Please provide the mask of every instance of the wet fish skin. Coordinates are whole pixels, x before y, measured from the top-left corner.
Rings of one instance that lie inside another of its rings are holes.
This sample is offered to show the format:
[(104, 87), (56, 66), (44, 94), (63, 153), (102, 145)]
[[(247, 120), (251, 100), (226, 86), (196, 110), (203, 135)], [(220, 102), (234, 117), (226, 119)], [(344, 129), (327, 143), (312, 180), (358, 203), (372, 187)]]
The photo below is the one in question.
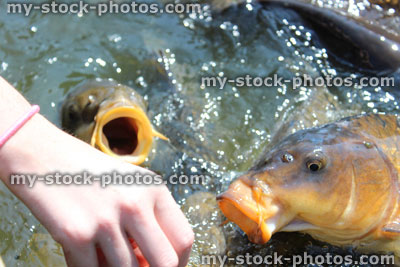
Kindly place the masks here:
[[(353, 245), (368, 251), (381, 252), (393, 252), (399, 257), (400, 223), (399, 199), (400, 141), (400, 127), (398, 117), (394, 115), (368, 114), (349, 118), (319, 127), (300, 131), (284, 139), (262, 157), (258, 163), (245, 174), (232, 183), (227, 191), (218, 197), (220, 207), (227, 218), (239, 225), (246, 233), (251, 241), (258, 243), (266, 243), (273, 233), (280, 231), (299, 231), (307, 233), (319, 240), (336, 245)], [(311, 164), (320, 166), (314, 170), (310, 169)]]

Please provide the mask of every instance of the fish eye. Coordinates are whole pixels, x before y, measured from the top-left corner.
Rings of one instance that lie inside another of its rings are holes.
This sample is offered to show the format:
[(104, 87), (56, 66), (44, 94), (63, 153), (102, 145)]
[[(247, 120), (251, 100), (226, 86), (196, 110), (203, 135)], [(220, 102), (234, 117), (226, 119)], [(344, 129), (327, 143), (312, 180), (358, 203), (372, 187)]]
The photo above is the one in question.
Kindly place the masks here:
[(315, 152), (311, 155), (313, 156), (308, 157), (308, 159), (306, 162), (306, 167), (312, 172), (316, 172), (324, 168), (326, 164), (326, 156), (321, 152)]
[(319, 171), (322, 167), (322, 162), (315, 160), (317, 161), (312, 161), (307, 163), (307, 167), (310, 171), (314, 172)]
[(282, 156), (282, 161), (286, 163), (289, 163), (293, 161), (294, 159), (293, 155), (292, 155), (289, 153), (284, 153)]
[(70, 121), (75, 121), (79, 120), (79, 113), (78, 108), (75, 104), (71, 104), (68, 108), (68, 117)]

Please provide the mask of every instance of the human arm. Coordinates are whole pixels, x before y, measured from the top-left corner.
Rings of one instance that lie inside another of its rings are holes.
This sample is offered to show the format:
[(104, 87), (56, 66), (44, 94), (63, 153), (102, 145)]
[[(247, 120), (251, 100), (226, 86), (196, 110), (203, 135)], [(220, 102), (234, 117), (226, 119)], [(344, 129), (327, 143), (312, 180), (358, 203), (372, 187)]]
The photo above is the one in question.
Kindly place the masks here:
[[(148, 172), (147, 170), (120, 161), (104, 154), (75, 138), (63, 132), (38, 113), (10, 139), (0, 150), (0, 177), (15, 195), (21, 199), (58, 242), (62, 245), (69, 266), (97, 266), (96, 246), (101, 248), (110, 266), (138, 266), (127, 237), (133, 237), (151, 266), (185, 266), (193, 240), (193, 234), (187, 221), (165, 186), (157, 185), (152, 186), (134, 185), (127, 186), (119, 185), (103, 188), (98, 184), (84, 186), (74, 185), (47, 185), (38, 182), (31, 189), (26, 185), (10, 185), (10, 174), (23, 173), (40, 175), (57, 172), (64, 173), (79, 173), (85, 170), (93, 174), (109, 173), (115, 169), (121, 173)], [(30, 104), (10, 85), (0, 77), (0, 134), (4, 132), (29, 109)]]

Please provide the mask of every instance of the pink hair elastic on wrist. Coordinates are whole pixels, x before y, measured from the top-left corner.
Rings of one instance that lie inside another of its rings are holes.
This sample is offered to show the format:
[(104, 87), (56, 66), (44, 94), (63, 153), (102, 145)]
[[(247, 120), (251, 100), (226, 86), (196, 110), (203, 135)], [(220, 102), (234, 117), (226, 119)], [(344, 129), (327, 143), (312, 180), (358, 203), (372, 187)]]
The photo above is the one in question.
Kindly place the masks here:
[(0, 148), (12, 137), (18, 132), (18, 130), (22, 128), (34, 115), (40, 111), (40, 107), (37, 105), (33, 105), (28, 112), (15, 122), (5, 133), (0, 136)]

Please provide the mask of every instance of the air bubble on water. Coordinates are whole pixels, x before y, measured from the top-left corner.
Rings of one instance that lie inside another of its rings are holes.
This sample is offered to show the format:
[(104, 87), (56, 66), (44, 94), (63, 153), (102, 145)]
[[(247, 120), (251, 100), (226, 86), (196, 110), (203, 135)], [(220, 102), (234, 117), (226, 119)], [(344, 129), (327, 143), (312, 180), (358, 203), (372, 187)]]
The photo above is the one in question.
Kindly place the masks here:
[(336, 76), (337, 74), (337, 73), (336, 69), (329, 68), (331, 69), (327, 69), (327, 73), (331, 75)]
[(136, 80), (135, 82), (143, 87), (147, 87), (148, 85), (145, 80), (143, 76), (139, 76)]
[(276, 33), (278, 37), (283, 37), (281, 36), (285, 33), (284, 32), (283, 30), (277, 30)]
[(48, 63), (51, 64), (55, 63), (58, 59), (56, 58), (58, 57), (55, 57), (48, 59)]
[(363, 8), (359, 6), (355, 4), (354, 5), (354, 1), (349, 1), (348, 13), (349, 13), (356, 17), (360, 16), (360, 9)]
[(119, 35), (117, 34), (113, 34), (108, 36), (108, 40), (111, 42), (117, 43), (121, 41), (122, 39), (123, 38)]
[(388, 92), (386, 92), (386, 95), (385, 95), (387, 99), (391, 100), (389, 101), (393, 101), (396, 99), (392, 96), (394, 95), (392, 95)]
[(8, 63), (4, 62), (3, 63), (2, 61), (1, 66), (2, 71), (6, 71), (8, 67)]
[(106, 62), (102, 59), (101, 58), (97, 58), (96, 61), (96, 63), (103, 67), (107, 66), (106, 65)]
[(194, 166), (192, 166), (190, 170), (192, 170), (190, 171), (194, 173), (198, 171), (196, 167)]
[(190, 29), (194, 29), (195, 28), (194, 24), (193, 19), (189, 18), (185, 18), (183, 21), (184, 28), (185, 27)]

